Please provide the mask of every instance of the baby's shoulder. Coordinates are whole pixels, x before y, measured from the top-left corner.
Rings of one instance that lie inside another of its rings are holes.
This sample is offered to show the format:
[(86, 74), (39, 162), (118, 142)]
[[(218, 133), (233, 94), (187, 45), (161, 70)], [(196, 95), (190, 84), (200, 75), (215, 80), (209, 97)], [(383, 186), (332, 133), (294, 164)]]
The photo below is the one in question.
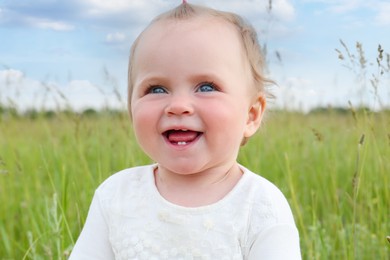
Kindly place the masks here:
[(124, 194), (130, 191), (134, 192), (137, 189), (139, 189), (148, 184), (151, 180), (153, 172), (153, 165), (149, 165), (145, 166), (139, 166), (122, 170), (114, 174), (107, 178), (104, 182), (100, 184), (96, 191), (101, 196), (108, 197), (112, 197), (119, 194), (123, 195)]
[(264, 221), (271, 223), (289, 223), (294, 222), (291, 211), (290, 207), (286, 198), (279, 188), (271, 182), (263, 177), (250, 171), (246, 169), (247, 179), (245, 187), (246, 192), (249, 196), (250, 201), (252, 205), (251, 216), (254, 219), (260, 219), (264, 224)]
[(250, 170), (244, 168), (245, 180), (245, 186), (244, 188), (249, 190), (253, 195), (254, 196), (259, 197), (265, 199), (271, 199), (271, 200), (276, 197), (277, 199), (284, 198), (284, 196), (278, 187), (273, 183), (260, 175), (255, 173)]

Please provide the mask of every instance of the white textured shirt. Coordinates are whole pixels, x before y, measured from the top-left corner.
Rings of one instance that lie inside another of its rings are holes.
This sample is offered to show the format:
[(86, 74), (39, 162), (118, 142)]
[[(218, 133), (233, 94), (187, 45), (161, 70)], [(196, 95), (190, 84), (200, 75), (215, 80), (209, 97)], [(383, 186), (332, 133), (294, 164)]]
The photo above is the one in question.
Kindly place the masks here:
[(284, 196), (272, 183), (241, 166), (244, 174), (233, 189), (221, 200), (210, 205), (192, 208), (175, 205), (164, 199), (159, 193), (155, 185), (154, 174), (155, 164), (127, 169), (114, 174), (99, 186), (95, 193), (85, 225), (71, 254), (70, 260), (93, 259), (211, 259), (215, 260), (230, 259), (288, 259), (292, 260), (301, 259), (299, 244), (299, 237), (290, 208)]

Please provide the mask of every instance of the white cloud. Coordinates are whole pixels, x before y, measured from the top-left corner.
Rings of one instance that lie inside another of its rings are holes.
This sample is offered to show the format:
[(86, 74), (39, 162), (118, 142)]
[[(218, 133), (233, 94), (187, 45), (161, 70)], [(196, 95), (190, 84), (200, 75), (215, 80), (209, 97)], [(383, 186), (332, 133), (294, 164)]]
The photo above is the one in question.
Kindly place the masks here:
[[(4, 9), (0, 9), (0, 22), (6, 25), (29, 26), (44, 29), (48, 29), (58, 31), (69, 31), (74, 29), (74, 26), (69, 22), (65, 22), (66, 18), (62, 17), (60, 9), (49, 11), (45, 13), (34, 12), (33, 8), (26, 7), (18, 9), (19, 5), (15, 7), (12, 6)], [(41, 3), (41, 6), (36, 6), (37, 9), (43, 9), (48, 8)], [(57, 11), (58, 16), (52, 15)], [(77, 21), (74, 22), (77, 23)]]
[[(130, 33), (134, 28), (145, 27), (155, 16), (180, 4), (182, 1), (152, 0), (145, 1), (143, 0), (113, 0), (109, 1), (105, 0), (72, 0), (59, 4), (55, 4), (51, 1), (39, 1), (33, 4), (26, 4), (23, 8), (19, 5), (15, 4), (7, 4), (4, 15), (0, 11), (0, 22), (25, 26), (28, 25), (44, 29), (49, 29), (59, 31), (67, 31), (72, 30), (77, 26), (98, 27), (103, 28), (107, 32), (112, 31), (112, 28), (126, 32), (128, 37), (132, 38)], [(203, 5), (222, 10), (231, 11), (239, 14), (254, 23), (255, 27), (261, 29), (264, 27), (264, 21), (270, 18), (267, 13), (267, 8), (270, 1), (260, 0), (217, 0), (213, 1), (199, 0), (191, 0), (190, 3)], [(272, 0), (272, 7), (271, 16), (279, 21), (286, 22), (292, 21), (295, 17), (295, 10), (291, 0)], [(120, 40), (117, 35), (107, 35), (106, 42), (111, 42), (116, 40)], [(46, 12), (41, 10), (50, 10)]]
[(137, 1), (117, 0), (106, 1), (104, 0), (84, 0), (89, 6), (90, 7), (89, 12), (91, 14), (99, 14), (103, 12), (104, 13), (119, 12), (123, 10), (131, 8), (133, 6), (138, 6), (143, 4), (141, 3), (146, 1)]
[[(353, 12), (361, 10), (365, 11), (369, 11), (373, 12), (373, 19), (377, 24), (382, 25), (390, 25), (390, 5), (389, 1), (383, 0), (304, 0), (304, 3), (315, 4), (321, 4), (325, 6), (324, 10), (328, 12), (339, 14), (349, 14)], [(357, 19), (362, 18), (358, 14)]]
[[(141, 23), (147, 23), (157, 15), (162, 12), (166, 11), (180, 4), (182, 1), (151, 0), (147, 1), (141, 0), (135, 0), (131, 1), (125, 0), (115, 0), (111, 1), (99, 0), (83, 0), (86, 6), (84, 13), (91, 18), (105, 17), (115, 20), (129, 21)], [(268, 1), (260, 0), (243, 0), (239, 1), (233, 0), (217, 0), (213, 1), (197, 0), (193, 0), (189, 3), (204, 5), (221, 10), (235, 12), (250, 20), (257, 20), (262, 19), (267, 16)], [(272, 15), (282, 21), (292, 21), (295, 17), (295, 10), (290, 0), (272, 0)]]
[[(243, 0), (239, 1), (233, 0), (197, 1), (194, 0), (189, 3), (199, 4), (211, 7), (220, 10), (228, 11), (236, 13), (250, 20), (259, 20), (267, 18), (267, 11), (269, 8), (269, 1), (259, 0)], [(273, 0), (272, 3), (271, 14), (279, 20), (284, 21), (290, 21), (295, 19), (295, 10), (290, 0)]]
[(41, 87), (39, 82), (31, 79), (26, 78), (23, 72), (16, 70), (12, 69), (0, 70), (0, 104), (8, 106), (13, 106), (17, 108), (26, 108), (30, 107), (31, 103), (37, 95), (41, 95), (45, 89), (42, 85)]
[(291, 3), (287, 0), (279, 0), (277, 1), (272, 1), (274, 2), (274, 6), (273, 9), (279, 19), (283, 20), (284, 21), (291, 21), (295, 19), (295, 9)]
[[(111, 20), (128, 21), (143, 23), (144, 22), (149, 22), (154, 16), (163, 11), (168, 9), (170, 6), (173, 7), (173, 2), (166, 1), (160, 0), (151, 0), (147, 1), (141, 0), (134, 0), (130, 1), (126, 0), (113, 0), (109, 1), (103, 0), (83, 0), (85, 4), (86, 8), (83, 13), (87, 14), (87, 18), (107, 18)], [(123, 26), (127, 26), (128, 25), (123, 24)]]
[(42, 82), (34, 79), (28, 78), (20, 71), (12, 69), (0, 70), (0, 105), (12, 106), (21, 111), (34, 108), (39, 110), (44, 109), (57, 109), (70, 108), (76, 111), (81, 111), (88, 108), (99, 109), (104, 107), (124, 109), (125, 104), (121, 104), (113, 91), (104, 90), (87, 80), (74, 80), (62, 85), (57, 82)]
[(110, 33), (106, 35), (106, 42), (109, 43), (118, 43), (122, 42), (126, 39), (126, 35), (124, 33), (116, 32), (114, 33)]
[(20, 83), (23, 80), (24, 76), (22, 72), (17, 70), (12, 69), (9, 69), (5, 70), (1, 70), (0, 73), (0, 82), (2, 83), (0, 86), (6, 87), (6, 86)]
[(275, 87), (272, 91), (276, 97), (276, 101), (273, 101), (273, 106), (281, 108), (285, 108), (289, 109), (298, 110), (308, 111), (315, 106), (316, 101), (317, 102), (319, 94), (313, 87), (313, 81), (308, 78), (291, 76), (278, 82), (278, 87)]
[(378, 10), (378, 13), (375, 19), (376, 23), (380, 25), (390, 25), (390, 3), (388, 2), (382, 2), (377, 5)]
[(78, 110), (82, 110), (88, 108), (100, 109), (106, 102), (106, 98), (103, 92), (93, 84), (87, 80), (74, 80), (62, 87), (60, 86), (57, 87), (62, 93), (66, 99), (65, 103), (73, 109)]
[(49, 29), (57, 31), (69, 31), (74, 29), (74, 26), (64, 22), (48, 20), (49, 19), (39, 19), (35, 18), (30, 20), (33, 26), (43, 29)]

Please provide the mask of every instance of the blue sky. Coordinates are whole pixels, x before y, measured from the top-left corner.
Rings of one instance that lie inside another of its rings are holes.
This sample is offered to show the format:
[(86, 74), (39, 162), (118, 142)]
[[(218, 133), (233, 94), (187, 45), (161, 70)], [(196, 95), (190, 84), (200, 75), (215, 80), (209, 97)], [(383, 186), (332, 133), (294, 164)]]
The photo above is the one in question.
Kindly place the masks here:
[[(157, 14), (174, 7), (182, 1), (172, 0), (107, 0), (0, 0), (0, 103), (8, 105), (13, 104), (22, 109), (30, 107), (49, 108), (63, 107), (67, 104), (77, 109), (98, 108), (103, 105), (115, 107), (125, 107), (127, 71), (127, 64), (130, 46), (137, 35), (150, 21)], [(386, 53), (390, 53), (390, 0), (273, 0), (271, 13), (267, 12), (269, 0), (217, 0), (213, 1), (191, 0), (189, 2), (228, 11), (234, 11), (249, 20), (258, 30), (260, 42), (267, 45), (267, 56), (270, 76), (279, 84), (273, 90), (277, 97), (272, 103), (276, 106), (307, 110), (316, 106), (347, 106), (349, 101), (356, 105), (363, 101), (377, 108), (372, 88), (368, 81), (365, 90), (363, 85), (355, 80), (355, 73), (344, 66), (338, 58), (335, 48), (343, 50), (339, 40), (343, 40), (354, 54), (356, 41), (362, 42), (367, 60), (375, 62), (378, 44), (381, 44)], [(378, 87), (378, 91), (382, 104), (390, 106), (390, 88), (389, 73), (385, 73)], [(367, 65), (367, 80), (377, 71), (375, 65)], [(118, 97), (117, 92), (121, 93), (122, 99)]]

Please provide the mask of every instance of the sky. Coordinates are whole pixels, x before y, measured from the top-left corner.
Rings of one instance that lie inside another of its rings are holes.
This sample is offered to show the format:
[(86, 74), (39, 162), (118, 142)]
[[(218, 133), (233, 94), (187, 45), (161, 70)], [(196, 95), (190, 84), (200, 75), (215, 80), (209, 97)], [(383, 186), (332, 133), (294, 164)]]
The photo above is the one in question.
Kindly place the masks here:
[[(180, 0), (61, 0), (0, 0), (0, 104), (24, 110), (32, 108), (39, 109), (54, 109), (70, 107), (77, 110), (89, 108), (99, 109), (103, 107), (126, 108), (127, 69), (130, 47), (136, 37), (155, 16), (180, 4)], [(384, 49), (384, 53), (390, 53), (390, 0), (217, 0), (213, 1), (189, 0), (189, 2), (239, 14), (252, 24), (257, 30), (260, 43), (266, 47), (267, 73), (278, 84), (270, 88), (277, 98), (269, 101), (270, 106), (308, 111), (316, 107), (339, 106), (348, 107), (349, 102), (354, 106), (364, 104), (376, 109), (390, 106), (390, 71), (380, 75), (376, 61), (378, 44)], [(359, 61), (356, 43), (361, 43), (367, 63), (364, 71), (349, 61), (347, 53), (340, 40), (344, 42), (351, 54)], [(380, 77), (375, 89), (370, 82), (374, 75)], [(336, 49), (340, 50), (346, 59), (340, 60)]]

